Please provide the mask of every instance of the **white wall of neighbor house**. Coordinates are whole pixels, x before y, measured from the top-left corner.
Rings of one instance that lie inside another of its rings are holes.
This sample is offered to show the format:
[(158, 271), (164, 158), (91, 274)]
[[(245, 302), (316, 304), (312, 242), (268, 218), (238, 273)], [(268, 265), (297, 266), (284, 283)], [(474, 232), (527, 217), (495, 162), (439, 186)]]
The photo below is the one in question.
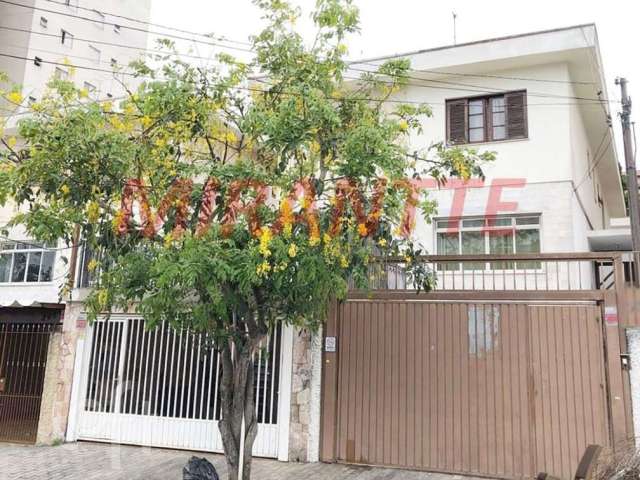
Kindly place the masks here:
[[(21, 306), (28, 306), (40, 303), (59, 303), (61, 286), (65, 280), (72, 248), (60, 240), (57, 244), (39, 248), (21, 225), (10, 229), (8, 238), (0, 236), (0, 306), (16, 305)], [(17, 267), (12, 264), (14, 255), (26, 253), (29, 264), (33, 253), (40, 257), (40, 274), (38, 280), (28, 278), (24, 273), (21, 281), (14, 281), (12, 276)], [(0, 209), (0, 227), (4, 227), (15, 213), (15, 207), (10, 205)], [(44, 272), (47, 267), (44, 254), (53, 256), (53, 269), (45, 277)], [(14, 242), (8, 240), (25, 241), (20, 250), (16, 249)]]
[[(640, 432), (640, 329), (636, 328), (627, 330), (628, 351), (629, 351), (631, 363), (630, 376), (632, 403), (632, 408), (634, 428), (634, 432)], [(640, 449), (640, 436), (636, 436), (636, 444)]]

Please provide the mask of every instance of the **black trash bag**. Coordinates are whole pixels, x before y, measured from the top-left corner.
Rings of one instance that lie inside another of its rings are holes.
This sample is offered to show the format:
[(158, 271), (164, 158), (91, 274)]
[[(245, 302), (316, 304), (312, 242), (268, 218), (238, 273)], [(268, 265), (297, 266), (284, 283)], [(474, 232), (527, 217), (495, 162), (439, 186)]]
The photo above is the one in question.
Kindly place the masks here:
[(205, 458), (200, 458), (192, 456), (183, 469), (183, 480), (219, 480), (219, 477), (213, 465)]

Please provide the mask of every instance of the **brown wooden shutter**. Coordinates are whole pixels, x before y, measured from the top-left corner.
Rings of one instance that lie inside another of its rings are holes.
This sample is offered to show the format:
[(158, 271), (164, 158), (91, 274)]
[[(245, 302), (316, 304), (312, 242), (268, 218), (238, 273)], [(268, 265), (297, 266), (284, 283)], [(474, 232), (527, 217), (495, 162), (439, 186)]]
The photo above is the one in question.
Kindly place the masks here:
[(461, 100), (447, 101), (447, 139), (449, 143), (455, 144), (466, 143), (468, 142), (467, 131), (467, 99)]
[(526, 138), (528, 135), (527, 122), (526, 91), (520, 91), (505, 94), (506, 126), (506, 136), (508, 139), (517, 138)]

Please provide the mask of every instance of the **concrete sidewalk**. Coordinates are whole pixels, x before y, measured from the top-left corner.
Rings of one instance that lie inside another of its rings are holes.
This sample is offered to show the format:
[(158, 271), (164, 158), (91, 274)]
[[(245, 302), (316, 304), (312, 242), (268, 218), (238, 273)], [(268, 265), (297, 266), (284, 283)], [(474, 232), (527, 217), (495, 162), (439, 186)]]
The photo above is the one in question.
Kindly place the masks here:
[[(226, 466), (222, 455), (183, 451), (80, 442), (61, 445), (56, 447), (42, 447), (0, 444), (0, 480), (15, 480), (19, 479), (40, 480), (79, 480), (102, 479), (143, 480), (182, 480), (182, 468), (192, 455), (208, 458), (215, 466), (222, 480), (225, 479)], [(254, 459), (252, 478), (259, 480), (309, 480), (313, 479), (328, 480), (384, 480), (448, 480), (463, 479), (461, 476), (376, 468), (347, 466), (321, 463), (307, 464), (278, 462), (274, 460)]]

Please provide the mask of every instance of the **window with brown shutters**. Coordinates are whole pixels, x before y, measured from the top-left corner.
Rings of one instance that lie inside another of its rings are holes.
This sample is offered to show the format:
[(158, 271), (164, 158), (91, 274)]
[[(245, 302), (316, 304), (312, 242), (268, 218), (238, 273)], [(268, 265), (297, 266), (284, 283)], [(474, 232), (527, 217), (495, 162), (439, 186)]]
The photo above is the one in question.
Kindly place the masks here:
[(447, 125), (448, 139), (450, 143), (467, 143), (467, 133), (468, 129), (467, 124), (467, 120), (468, 116), (467, 111), (467, 99), (462, 100), (447, 102)]
[(526, 91), (516, 91), (486, 96), (480, 96), (446, 101), (446, 119), (447, 141), (451, 144), (458, 144), (477, 143), (525, 138), (528, 136), (526, 103)]

